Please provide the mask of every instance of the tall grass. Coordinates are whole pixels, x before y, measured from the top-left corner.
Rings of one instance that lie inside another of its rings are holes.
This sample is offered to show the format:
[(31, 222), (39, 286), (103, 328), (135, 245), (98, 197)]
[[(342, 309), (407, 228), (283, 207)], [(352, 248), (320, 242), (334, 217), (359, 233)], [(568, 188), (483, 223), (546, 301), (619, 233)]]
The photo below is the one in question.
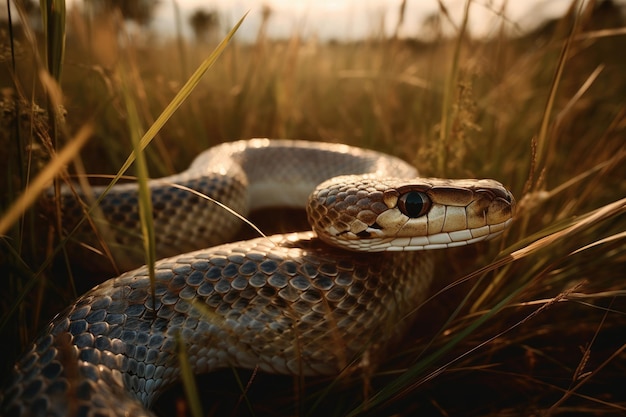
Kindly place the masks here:
[[(567, 14), (529, 34), (507, 35), (503, 29), (494, 39), (475, 40), (462, 29), (450, 39), (438, 34), (429, 42), (374, 37), (351, 43), (324, 43), (294, 35), (287, 40), (268, 40), (263, 29), (251, 45), (233, 39), (194, 86), (182, 85), (185, 68), (203, 68), (215, 45), (188, 42), (181, 51), (181, 39), (128, 38), (121, 44), (120, 21), (114, 15), (96, 20), (75, 11), (68, 13), (67, 51), (55, 64), (64, 64), (60, 90), (66, 115), (57, 153), (52, 143), (53, 118), (35, 106), (47, 107), (45, 63), (36, 57), (45, 45), (35, 36), (11, 35), (14, 59), (0, 62), (3, 93), (0, 156), (8, 162), (2, 186), (2, 259), (2, 339), (16, 342), (2, 345), (2, 375), (43, 324), (72, 300), (76, 294), (64, 261), (52, 261), (61, 248), (53, 220), (46, 219), (35, 202), (46, 181), (60, 174), (62, 165), (73, 158), (72, 173), (121, 174), (130, 166), (133, 144), (129, 133), (130, 103), (136, 108), (132, 129), (145, 125), (153, 142), (145, 148), (147, 169), (153, 177), (184, 169), (196, 154), (212, 144), (241, 138), (271, 136), (342, 142), (390, 152), (414, 163), (425, 176), (494, 177), (511, 188), (518, 200), (518, 214), (512, 230), (500, 241), (438, 253), (437, 279), (430, 300), (416, 309), (416, 323), (404, 341), (374, 366), (333, 381), (283, 378), (229, 370), (206, 378), (206, 409), (217, 415), (231, 412), (280, 415), (356, 414), (405, 415), (553, 415), (567, 413), (609, 415), (625, 412), (626, 322), (626, 187), (624, 166), (626, 157), (626, 60), (620, 52), (625, 47), (626, 19), (605, 3), (573, 3)], [(94, 133), (78, 154), (78, 149), (90, 131)], [(273, 23), (269, 14), (262, 28)], [(77, 283), (81, 290), (93, 285)]]

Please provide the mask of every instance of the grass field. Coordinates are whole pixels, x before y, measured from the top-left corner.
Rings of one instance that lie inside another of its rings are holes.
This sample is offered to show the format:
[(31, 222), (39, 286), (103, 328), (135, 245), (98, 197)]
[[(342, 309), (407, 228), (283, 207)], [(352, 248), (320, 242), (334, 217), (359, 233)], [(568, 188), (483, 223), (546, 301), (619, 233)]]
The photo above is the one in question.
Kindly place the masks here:
[[(58, 29), (30, 37), (2, 30), (0, 58), (1, 115), (0, 156), (5, 163), (0, 192), (0, 232), (2, 376), (43, 325), (85, 289), (80, 274), (70, 274), (63, 265), (67, 253), (60, 248), (54, 220), (43, 217), (32, 186), (38, 173), (57, 171), (50, 157), (68, 146), (69, 173), (117, 174), (133, 149), (133, 137), (159, 125), (159, 116), (181, 90), (188, 96), (146, 149), (146, 167), (152, 178), (183, 170), (198, 152), (220, 142), (252, 137), (281, 137), (340, 142), (388, 152), (412, 162), (427, 176), (495, 178), (508, 186), (517, 198), (518, 208), (514, 227), (499, 241), (440, 252), (433, 297), (419, 309), (415, 324), (406, 338), (367, 379), (359, 371), (336, 381), (280, 377), (228, 370), (204, 377), (199, 387), (206, 415), (469, 415), (618, 415), (626, 413), (626, 62), (626, 19), (611, 1), (579, 7), (530, 34), (507, 35), (504, 31), (488, 40), (474, 40), (460, 28), (456, 36), (447, 38), (435, 33), (430, 43), (375, 37), (354, 43), (321, 43), (295, 36), (282, 41), (267, 39), (262, 27), (255, 43), (243, 44), (235, 36), (195, 88), (184, 90), (186, 79), (211, 56), (214, 46), (177, 39), (128, 38), (113, 19), (92, 21), (77, 13), (68, 13), (65, 57), (54, 52)], [(184, 395), (174, 389), (158, 406), (180, 416)], [(31, 198), (13, 222), (10, 209), (22, 194)], [(52, 77), (45, 76), (46, 58), (51, 64)], [(52, 79), (62, 69), (60, 89)], [(86, 141), (79, 154), (70, 147)]]

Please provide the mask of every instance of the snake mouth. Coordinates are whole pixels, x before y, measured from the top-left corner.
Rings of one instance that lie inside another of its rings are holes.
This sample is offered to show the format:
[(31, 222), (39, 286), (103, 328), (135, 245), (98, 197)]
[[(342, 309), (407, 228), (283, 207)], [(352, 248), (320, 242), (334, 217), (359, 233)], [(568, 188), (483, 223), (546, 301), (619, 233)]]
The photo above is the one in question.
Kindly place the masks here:
[(377, 252), (410, 251), (441, 249), (468, 245), (479, 242), (493, 239), (501, 235), (512, 223), (513, 219), (509, 219), (500, 223), (474, 228), (451, 232), (443, 232), (425, 236), (403, 237), (374, 237), (366, 238), (362, 236), (367, 232), (362, 232), (361, 236), (350, 239), (346, 239), (345, 232), (342, 237), (336, 236), (321, 236), (321, 238), (329, 243), (354, 251)]

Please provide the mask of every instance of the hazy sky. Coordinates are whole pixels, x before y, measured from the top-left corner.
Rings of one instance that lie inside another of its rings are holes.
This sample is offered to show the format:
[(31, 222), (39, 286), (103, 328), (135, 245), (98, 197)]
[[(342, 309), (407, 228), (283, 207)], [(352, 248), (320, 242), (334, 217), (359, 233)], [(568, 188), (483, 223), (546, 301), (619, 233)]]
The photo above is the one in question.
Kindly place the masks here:
[[(315, 34), (322, 38), (355, 39), (371, 33), (374, 28), (379, 28), (382, 20), (388, 34), (395, 28), (398, 18), (398, 11), (401, 0), (203, 0), (162, 0), (158, 12), (152, 25), (153, 29), (166, 33), (172, 33), (174, 29), (174, 2), (180, 8), (186, 32), (190, 33), (187, 23), (188, 16), (196, 9), (217, 10), (227, 26), (234, 24), (246, 11), (251, 11), (236, 36), (247, 38), (255, 38), (261, 19), (261, 11), (264, 4), (270, 5), (273, 13), (268, 30), (270, 35), (288, 37), (296, 31), (304, 36)], [(501, 10), (502, 4), (506, 2), (505, 15), (522, 28), (534, 27), (546, 18), (561, 15), (573, 0), (474, 0), (471, 9), (471, 29), (476, 34), (488, 34), (496, 29), (498, 21), (495, 11)], [(438, 0), (407, 0), (405, 18), (401, 34), (411, 36), (419, 34), (422, 22), (428, 16), (438, 11)], [(462, 16), (465, 0), (441, 0), (457, 24)], [(83, 0), (68, 0), (68, 4), (80, 4)]]
[[(205, 9), (215, 8), (221, 12), (230, 26), (249, 9), (250, 13), (240, 30), (240, 36), (254, 36), (258, 28), (263, 4), (269, 5), (273, 12), (269, 30), (271, 35), (282, 36), (290, 36), (295, 30), (304, 35), (316, 34), (322, 38), (359, 38), (371, 32), (373, 28), (378, 28), (382, 19), (388, 32), (397, 26), (398, 11), (401, 0), (235, 0), (228, 1), (210, 0), (177, 0), (184, 17), (200, 6)], [(506, 15), (523, 28), (534, 27), (546, 17), (552, 17), (562, 14), (571, 4), (572, 0), (508, 0), (506, 4)], [(474, 0), (471, 9), (471, 27), (475, 34), (487, 34), (497, 27), (496, 11), (500, 10), (505, 0)], [(438, 0), (407, 0), (403, 35), (414, 35), (418, 33), (424, 18), (438, 11)], [(163, 27), (173, 16), (173, 0), (163, 0), (160, 11), (155, 22), (155, 27)], [(456, 22), (461, 20), (465, 0), (442, 0)]]

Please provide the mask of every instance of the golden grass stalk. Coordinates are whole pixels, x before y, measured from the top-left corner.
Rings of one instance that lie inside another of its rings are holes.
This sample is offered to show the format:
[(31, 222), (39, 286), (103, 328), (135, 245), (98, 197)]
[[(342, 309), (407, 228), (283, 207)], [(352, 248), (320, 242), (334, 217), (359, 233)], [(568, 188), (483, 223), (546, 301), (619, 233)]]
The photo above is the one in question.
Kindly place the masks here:
[[(449, 72), (447, 76), (444, 88), (437, 151), (437, 173), (443, 177), (446, 175), (450, 142), (450, 138), (451, 124), (456, 115), (453, 105), (457, 90), (458, 76), (460, 61), (460, 56), (468, 25), (471, 0), (465, 0), (462, 22), (457, 34), (453, 55)], [(440, 2), (440, 6), (444, 11), (445, 9)]]
[(8, 230), (34, 203), (44, 190), (49, 187), (52, 181), (67, 165), (78, 153), (83, 145), (87, 142), (93, 131), (93, 125), (87, 124), (80, 129), (72, 140), (56, 155), (51, 160), (7, 211), (0, 218), (0, 235), (5, 234)]
[[(555, 103), (557, 91), (560, 84), (569, 55), (570, 48), (574, 37), (576, 34), (579, 12), (574, 13), (574, 19), (568, 36), (563, 44), (558, 61), (553, 80), (551, 84), (549, 95), (544, 110), (540, 128), (537, 138), (537, 145), (536, 156), (533, 165), (539, 173), (531, 172), (531, 180), (543, 171), (544, 165), (546, 162), (546, 157), (545, 153), (547, 147), (546, 143), (548, 139), (548, 130), (552, 122), (551, 118)], [(541, 187), (541, 184), (535, 183), (533, 189), (537, 187)]]

